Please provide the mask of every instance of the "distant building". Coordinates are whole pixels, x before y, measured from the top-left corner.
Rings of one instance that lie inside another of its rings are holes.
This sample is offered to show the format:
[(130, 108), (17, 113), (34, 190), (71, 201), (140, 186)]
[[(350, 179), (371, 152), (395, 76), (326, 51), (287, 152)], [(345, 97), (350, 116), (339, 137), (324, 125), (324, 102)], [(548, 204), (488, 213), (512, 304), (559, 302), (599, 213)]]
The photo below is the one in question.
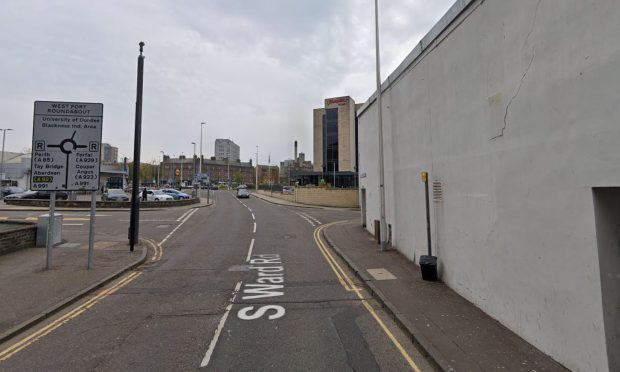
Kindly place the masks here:
[(228, 139), (215, 139), (215, 151), (214, 153), (216, 160), (230, 159), (231, 161), (235, 161), (240, 160), (240, 147), (233, 142), (232, 140)]
[(101, 163), (117, 163), (118, 161), (118, 148), (110, 145), (111, 144), (106, 143), (102, 143), (101, 146)]
[(336, 187), (357, 187), (357, 124), (356, 109), (362, 105), (356, 105), (354, 100), (348, 96), (325, 99), (323, 108), (317, 108), (313, 110), (313, 126), (314, 174), (306, 173), (303, 183), (318, 184), (322, 179)]
[[(3, 185), (15, 185), (26, 189), (30, 189), (31, 159), (31, 153), (26, 153), (4, 152), (3, 156), (4, 162), (2, 171), (3, 175), (0, 175)], [(1, 152), (0, 156), (2, 156)]]
[(294, 141), (294, 158), (285, 160), (280, 163), (280, 184), (285, 185), (294, 185), (295, 183), (299, 183), (298, 178), (298, 174), (306, 172), (313, 172), (313, 167), (312, 162), (305, 160), (305, 155), (303, 152), (298, 154), (297, 151), (297, 141)]
[[(255, 180), (255, 170), (251, 159), (247, 162), (242, 162), (238, 160), (232, 161), (225, 159), (218, 160), (213, 157), (210, 159), (204, 159), (202, 166), (202, 173), (208, 175), (211, 182), (215, 183), (222, 182), (227, 182), (230, 177), (230, 182), (234, 182), (248, 184), (254, 184)], [(161, 174), (160, 176), (162, 184), (167, 183), (174, 186), (178, 186), (183, 182), (188, 185), (192, 183), (194, 172), (198, 173), (200, 168), (199, 160), (197, 156), (194, 164), (191, 158), (187, 158), (183, 155), (178, 158), (171, 158), (164, 155), (164, 160), (160, 165)]]
[(279, 183), (279, 174), (280, 174), (278, 166), (274, 165), (273, 166), (265, 165), (257, 165), (258, 181), (259, 185), (271, 185)]

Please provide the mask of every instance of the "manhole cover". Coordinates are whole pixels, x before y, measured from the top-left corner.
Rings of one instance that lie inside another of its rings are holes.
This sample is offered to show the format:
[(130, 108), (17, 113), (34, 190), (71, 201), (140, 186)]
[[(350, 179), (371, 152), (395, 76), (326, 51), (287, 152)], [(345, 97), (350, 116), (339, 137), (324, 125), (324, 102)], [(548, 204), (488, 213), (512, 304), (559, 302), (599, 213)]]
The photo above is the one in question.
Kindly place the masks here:
[(375, 280), (392, 280), (397, 279), (393, 274), (386, 269), (382, 268), (377, 268), (373, 269), (367, 269), (368, 273), (372, 275)]

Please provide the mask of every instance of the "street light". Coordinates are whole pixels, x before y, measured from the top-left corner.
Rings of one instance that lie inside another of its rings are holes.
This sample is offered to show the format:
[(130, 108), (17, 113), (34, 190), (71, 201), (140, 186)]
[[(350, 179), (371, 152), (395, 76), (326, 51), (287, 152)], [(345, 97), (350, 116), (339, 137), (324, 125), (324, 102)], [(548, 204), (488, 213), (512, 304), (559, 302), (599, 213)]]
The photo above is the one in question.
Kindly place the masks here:
[(200, 158), (199, 169), (199, 173), (202, 173), (202, 168), (203, 150), (203, 126), (207, 124), (205, 122), (201, 122), (201, 129), (200, 148)]
[(0, 177), (2, 177), (1, 180), (3, 180), (5, 179), (4, 170), (4, 157), (5, 141), (6, 131), (9, 131), (14, 129), (8, 128), (4, 129), (0, 128), (3, 132), (2, 151), (0, 163)]
[(157, 180), (158, 184), (157, 186), (158, 188), (161, 187), (160, 176), (160, 169), (163, 163), (164, 159), (164, 151), (160, 151), (160, 152), (162, 155), (162, 161), (158, 166), (158, 173)]
[(195, 165), (196, 155), (196, 144), (195, 142), (191, 142), (191, 143), (193, 146), (193, 171), (192, 182), (192, 186), (193, 186), (196, 180), (196, 169)]
[(379, 0), (375, 0), (375, 28), (376, 50), (376, 71), (377, 99), (376, 97), (378, 115), (379, 165), (379, 180), (380, 202), (380, 245), (382, 251), (387, 250), (386, 242), (387, 228), (385, 214), (385, 196), (384, 173), (384, 162), (383, 139), (382, 117), (381, 90), (380, 64), (379, 41), (378, 1)]
[(179, 156), (180, 164), (180, 183), (179, 188), (181, 189), (183, 186), (183, 173), (184, 157), (184, 152), (181, 152), (181, 155)]

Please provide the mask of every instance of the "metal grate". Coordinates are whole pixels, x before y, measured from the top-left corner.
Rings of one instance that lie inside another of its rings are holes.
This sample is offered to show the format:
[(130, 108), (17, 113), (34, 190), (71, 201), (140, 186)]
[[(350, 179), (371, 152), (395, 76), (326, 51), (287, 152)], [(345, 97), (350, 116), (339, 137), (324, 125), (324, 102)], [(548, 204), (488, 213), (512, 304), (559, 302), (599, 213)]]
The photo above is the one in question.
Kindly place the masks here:
[(442, 202), (443, 200), (443, 196), (442, 185), (440, 181), (433, 181), (432, 185), (433, 195), (433, 201), (436, 202)]

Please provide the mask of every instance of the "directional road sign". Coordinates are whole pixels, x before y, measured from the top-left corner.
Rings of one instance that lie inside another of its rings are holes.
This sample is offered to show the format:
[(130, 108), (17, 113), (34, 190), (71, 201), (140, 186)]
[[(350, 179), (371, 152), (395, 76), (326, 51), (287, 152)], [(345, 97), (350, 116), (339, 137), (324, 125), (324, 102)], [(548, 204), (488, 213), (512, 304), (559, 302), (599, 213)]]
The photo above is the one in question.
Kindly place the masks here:
[(34, 106), (31, 190), (84, 190), (95, 191), (99, 189), (100, 155), (102, 128), (103, 104), (97, 103), (57, 102), (36, 101)]

